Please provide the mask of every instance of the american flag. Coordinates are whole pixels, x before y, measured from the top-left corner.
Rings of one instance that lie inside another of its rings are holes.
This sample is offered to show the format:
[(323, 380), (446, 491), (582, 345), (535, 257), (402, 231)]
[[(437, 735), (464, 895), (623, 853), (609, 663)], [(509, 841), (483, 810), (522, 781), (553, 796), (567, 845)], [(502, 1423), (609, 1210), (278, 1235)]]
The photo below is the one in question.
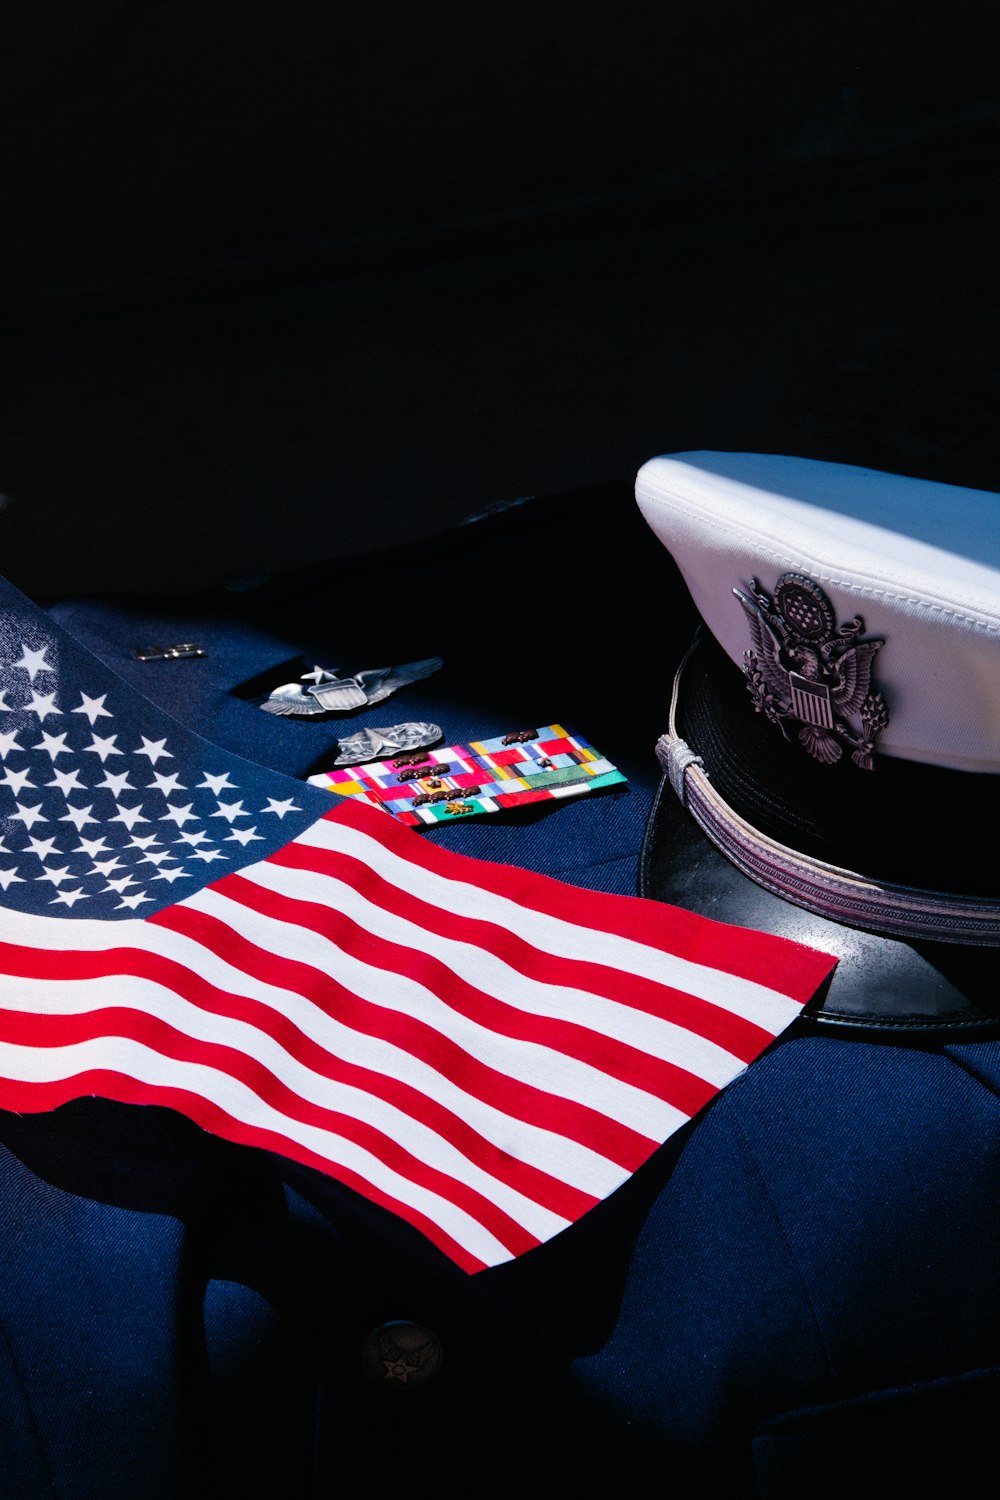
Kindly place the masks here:
[(410, 1222), (468, 1272), (504, 1262), (559, 1233), (616, 1188), (788, 1026), (835, 965), (828, 955), (649, 901), (582, 891), (544, 876), (451, 853), (383, 812), (274, 773), (213, 746), (143, 698), (8, 584), (0, 583), (0, 1107), (32, 1113), (84, 1095), (172, 1107), (221, 1137), (283, 1155), (327, 1173)]

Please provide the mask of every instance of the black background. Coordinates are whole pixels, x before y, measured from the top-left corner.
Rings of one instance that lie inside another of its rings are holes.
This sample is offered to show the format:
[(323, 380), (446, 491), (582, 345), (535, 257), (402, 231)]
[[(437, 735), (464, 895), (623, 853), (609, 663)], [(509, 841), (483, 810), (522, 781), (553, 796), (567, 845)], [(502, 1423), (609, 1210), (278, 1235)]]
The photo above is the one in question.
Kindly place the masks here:
[(322, 3), (18, 0), (0, 6), (0, 196), (0, 571), (36, 596), (134, 588), (173, 591), (408, 540), (515, 497), (628, 478), (653, 453), (698, 448), (773, 451), (863, 464), (990, 489), (1000, 488), (996, 434), (1000, 371), (995, 208), (1000, 137), (1000, 78), (990, 8), (874, 6), (611, 4), (593, 0)]

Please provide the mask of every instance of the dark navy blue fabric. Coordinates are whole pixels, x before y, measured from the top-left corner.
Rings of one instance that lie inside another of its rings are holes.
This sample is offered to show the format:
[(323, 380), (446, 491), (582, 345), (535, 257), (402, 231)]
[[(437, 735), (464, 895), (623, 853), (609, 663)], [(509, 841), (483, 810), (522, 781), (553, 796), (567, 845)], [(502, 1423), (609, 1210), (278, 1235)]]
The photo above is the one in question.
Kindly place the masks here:
[[(953, 1059), (930, 1051), (855, 1040), (790, 1036), (732, 1085), (695, 1131), (672, 1177), (647, 1218), (635, 1248), (615, 1329), (599, 1350), (575, 1362), (573, 1382), (596, 1414), (699, 1467), (719, 1485), (748, 1483), (752, 1436), (781, 1413), (822, 1402), (846, 1401), (898, 1385), (960, 1375), (997, 1364), (1000, 1227), (998, 1196), (1000, 1110), (996, 1096)], [(716, 1435), (709, 1456), (704, 1451), (708, 1432)], [(982, 1043), (960, 1051), (989, 1051)]]
[[(869, 1473), (911, 1495), (942, 1492), (929, 1457), (947, 1455), (955, 1470), (993, 1451), (987, 1404), (1000, 1370), (998, 1193), (1000, 1041), (892, 1043), (824, 1033), (804, 1023), (793, 1028), (622, 1188), (567, 1232), (515, 1263), (468, 1278), (404, 1223), (318, 1173), (213, 1140), (169, 1112), (84, 1099), (44, 1117), (0, 1116), (0, 1430), (0, 1497), (155, 1499), (204, 1493), (307, 1497), (402, 1489), (411, 1496), (588, 1494), (626, 1485), (682, 1495), (782, 1497), (838, 1491)], [(627, 487), (609, 486), (568, 498), (538, 501), (407, 550), (273, 579), (254, 591), (169, 599), (48, 601), (51, 615), (146, 696), (223, 748), (298, 779), (328, 763), (338, 724), (269, 717), (257, 707), (264, 690), (318, 665), (378, 666), (440, 653), (444, 669), (348, 721), (349, 726), (430, 718), (455, 742), (556, 719), (582, 732), (628, 775), (626, 790), (421, 833), (451, 848), (528, 867), (597, 889), (633, 892), (643, 825), (660, 774), (652, 747), (664, 726), (673, 662), (688, 642), (694, 616), (670, 560), (638, 519)], [(373, 1328), (403, 1318), (433, 1330), (445, 1352), (441, 1373), (417, 1389), (373, 1383), (361, 1358)], [(193, 639), (208, 652), (202, 660), (138, 663), (133, 647)]]

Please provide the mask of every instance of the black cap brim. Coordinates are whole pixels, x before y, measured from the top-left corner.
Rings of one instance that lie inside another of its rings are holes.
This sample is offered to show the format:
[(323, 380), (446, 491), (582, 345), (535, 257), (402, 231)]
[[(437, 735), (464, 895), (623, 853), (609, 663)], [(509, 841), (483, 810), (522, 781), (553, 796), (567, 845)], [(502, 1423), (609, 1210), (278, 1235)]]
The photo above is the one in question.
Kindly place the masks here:
[[(667, 778), (663, 777), (647, 822), (639, 869), (638, 893), (715, 919), (779, 935), (832, 953), (840, 960), (827, 990), (805, 1013), (821, 1025), (915, 1038), (921, 1035), (1000, 1033), (1000, 948), (896, 938), (848, 926), (798, 906), (752, 882), (718, 850), (677, 797)], [(703, 704), (706, 689), (703, 663), (696, 667), (692, 697)], [(773, 726), (758, 721), (751, 732), (773, 731)], [(700, 754), (702, 747), (691, 728), (691, 749)]]

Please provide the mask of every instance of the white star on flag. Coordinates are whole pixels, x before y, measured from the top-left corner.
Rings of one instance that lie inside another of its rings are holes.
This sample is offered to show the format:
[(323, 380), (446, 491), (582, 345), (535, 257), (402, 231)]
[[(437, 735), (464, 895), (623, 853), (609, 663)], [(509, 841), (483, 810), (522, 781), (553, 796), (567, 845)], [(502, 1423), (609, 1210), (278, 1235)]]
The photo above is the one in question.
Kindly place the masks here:
[(218, 803), (218, 809), (211, 816), (224, 818), (231, 824), (236, 818), (251, 816), (243, 808), (242, 800), (231, 803)]
[(148, 756), (152, 765), (162, 758), (174, 758), (165, 748), (166, 738), (154, 741), (142, 736), (142, 745), (135, 750), (133, 754)]
[(81, 704), (70, 712), (86, 715), (92, 727), (98, 717), (112, 717), (111, 713), (104, 706), (107, 697), (106, 693), (96, 697), (91, 697), (83, 691), (81, 697)]
[(154, 787), (166, 796), (178, 791), (183, 791), (187, 789), (180, 781), (177, 773), (166, 774), (162, 773), (154, 773), (150, 787)]
[(60, 818), (60, 823), (71, 823), (77, 831), (89, 823), (95, 823), (101, 820), (93, 816), (93, 801), (86, 807), (73, 807), (67, 801), (66, 810)]
[(41, 812), (42, 803), (22, 805), (18, 803), (14, 812), (10, 814), (11, 818), (21, 821), (29, 828), (33, 827), (35, 823), (40, 821), (45, 822), (49, 821)]
[(117, 812), (110, 817), (109, 822), (121, 822), (131, 831), (136, 823), (150, 821), (145, 817), (141, 807), (130, 808), (117, 803)]
[(227, 773), (217, 774), (210, 774), (206, 773), (202, 781), (197, 784), (199, 788), (209, 788), (217, 798), (222, 789), (235, 789)]
[(46, 659), (46, 648), (44, 647), (39, 650), (33, 650), (22, 644), (22, 655), (20, 659), (12, 663), (14, 667), (28, 672), (29, 679), (32, 683), (38, 672), (42, 671), (52, 674), (53, 670), (49, 665)]
[(139, 905), (150, 902), (153, 899), (141, 893), (133, 893), (135, 894), (123, 895), (120, 903), (118, 909), (123, 909), (136, 910)]
[(66, 748), (67, 733), (65, 732), (60, 735), (52, 735), (43, 731), (42, 738), (34, 748), (44, 751), (54, 761), (59, 754), (72, 755), (71, 751)]
[(277, 799), (269, 797), (267, 806), (263, 808), (262, 812), (272, 813), (282, 819), (288, 814), (294, 811), (302, 811), (292, 799)]
[(42, 723), (49, 716), (61, 715), (61, 710), (55, 706), (55, 693), (43, 694), (33, 690), (31, 694), (31, 702), (25, 706), (27, 710), (36, 714)]
[(53, 767), (53, 778), (44, 784), (47, 786), (56, 787), (65, 795), (70, 791), (87, 789), (79, 779), (79, 772), (75, 766), (66, 772)]
[(66, 891), (58, 890), (55, 894), (53, 900), (53, 904), (60, 902), (72, 907), (78, 900), (87, 899), (87, 894), (78, 888)]
[(101, 854), (110, 852), (105, 840), (103, 837), (96, 839), (85, 838), (81, 836), (77, 845), (77, 849), (87, 854), (91, 859), (97, 854)]
[(98, 755), (102, 763), (112, 754), (119, 755), (123, 754), (116, 746), (117, 735), (102, 737), (94, 734), (90, 745), (82, 747), (85, 752), (92, 752)]
[(54, 838), (43, 839), (33, 836), (28, 839), (26, 851), (35, 855), (40, 859), (48, 858), (55, 852), (56, 842)]
[(18, 771), (11, 768), (5, 768), (4, 775), (0, 780), (0, 784), (10, 787), (16, 797), (27, 787), (32, 787), (36, 784), (30, 779), (28, 771), (24, 770)]
[[(102, 780), (94, 783), (94, 790), (106, 789), (112, 792), (116, 800), (124, 790), (137, 790), (130, 780), (127, 772), (114, 773), (105, 769)], [(102, 764), (106, 757), (102, 755)]]
[(227, 836), (225, 841), (235, 841), (245, 846), (252, 841), (263, 841), (257, 833), (255, 827), (244, 829), (233, 828)]
[(160, 821), (171, 821), (180, 826), (186, 822), (197, 821), (192, 811), (193, 804), (189, 803), (181, 806), (168, 806), (166, 813), (161, 817)]

